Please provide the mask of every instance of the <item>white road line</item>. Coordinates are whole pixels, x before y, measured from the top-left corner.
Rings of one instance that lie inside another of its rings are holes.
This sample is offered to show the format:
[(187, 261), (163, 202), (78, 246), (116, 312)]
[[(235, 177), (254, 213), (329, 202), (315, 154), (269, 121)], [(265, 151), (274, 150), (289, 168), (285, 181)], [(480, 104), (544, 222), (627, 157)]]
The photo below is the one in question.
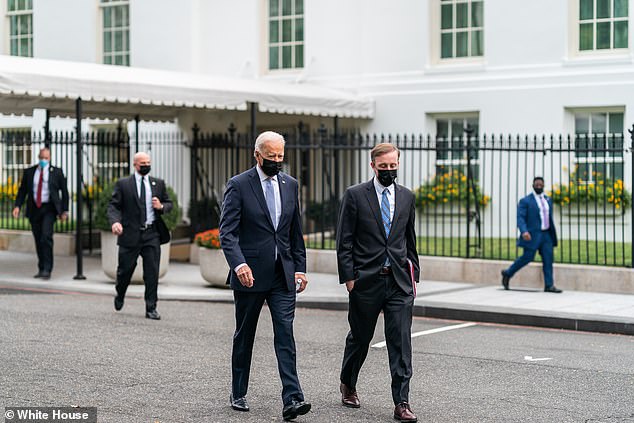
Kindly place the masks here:
[(552, 360), (552, 358), (545, 358), (547, 357), (541, 358), (534, 358), (531, 356), (524, 356), (524, 360), (531, 362), (540, 361), (545, 361)]
[[(410, 336), (413, 338), (425, 335), (428, 335), (446, 331), (465, 328), (470, 327), (477, 325), (478, 324), (474, 322), (466, 323), (448, 326), (441, 327), (424, 331), (414, 333)], [(386, 342), (385, 341), (374, 344), (370, 348), (382, 348), (386, 346)]]

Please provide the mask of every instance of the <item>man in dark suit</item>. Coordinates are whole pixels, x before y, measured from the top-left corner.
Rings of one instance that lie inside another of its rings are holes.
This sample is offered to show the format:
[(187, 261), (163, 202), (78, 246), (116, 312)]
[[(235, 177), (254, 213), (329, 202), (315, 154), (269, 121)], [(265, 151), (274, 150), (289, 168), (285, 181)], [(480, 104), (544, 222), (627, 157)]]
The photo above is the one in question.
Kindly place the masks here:
[(254, 155), (258, 165), (228, 181), (224, 198), (220, 223), (220, 237), (221, 245), (230, 268), (228, 281), (234, 293), (236, 328), (233, 340), (232, 361), (232, 391), (229, 402), (233, 409), (240, 411), (250, 411), (246, 397), (256, 328), (261, 309), (265, 301), (269, 308), (273, 324), (275, 349), (282, 385), (283, 419), (291, 420), (310, 411), (311, 404), (305, 401), (296, 370), (296, 350), (293, 332), (293, 322), (295, 313), (296, 293), (302, 292), (307, 285), (306, 270), (306, 254), (301, 225), (297, 181), (288, 175), (280, 172), (284, 155), (284, 137), (268, 130), (256, 138)]
[(509, 283), (514, 274), (532, 261), (538, 250), (542, 258), (545, 288), (544, 292), (559, 293), (563, 292), (553, 284), (553, 248), (557, 246), (557, 236), (553, 216), (553, 204), (551, 199), (543, 193), (544, 185), (544, 179), (538, 176), (534, 178), (533, 183), (534, 192), (521, 199), (518, 205), (517, 218), (517, 224), (520, 234), (516, 244), (524, 249), (523, 255), (516, 259), (508, 269), (502, 271), (502, 284), (505, 290), (509, 290)]
[(26, 216), (30, 221), (38, 258), (38, 272), (34, 278), (50, 279), (53, 263), (53, 230), (56, 217), (63, 221), (68, 217), (69, 197), (66, 178), (61, 168), (50, 165), (50, 148), (42, 148), (39, 153), (39, 164), (28, 168), (24, 172), (12, 213), (14, 218), (18, 218), (20, 210), (26, 199)]
[(116, 288), (114, 302), (115, 310), (120, 311), (124, 304), (125, 295), (135, 268), (138, 256), (142, 257), (145, 292), (146, 318), (159, 320), (160, 316), (156, 309), (158, 280), (160, 257), (160, 245), (169, 242), (170, 234), (161, 216), (171, 211), (172, 205), (163, 180), (148, 176), (151, 169), (151, 160), (149, 155), (143, 152), (137, 152), (134, 157), (134, 174), (116, 182), (107, 212), (113, 235), (117, 236), (119, 249)]
[(382, 143), (375, 146), (371, 152), (371, 166), (375, 175), (369, 182), (353, 186), (346, 190), (340, 210), (337, 231), (337, 258), (340, 283), (345, 284), (349, 293), (349, 307), (348, 318), (350, 330), (347, 336), (340, 378), (340, 388), (343, 406), (358, 408), (360, 403), (356, 389), (358, 376), (367, 354), (379, 314), (383, 310), (385, 323), (385, 336), (392, 380), (391, 387), (394, 404), (394, 418), (401, 421), (413, 422), (418, 421), (409, 404), (409, 384), (412, 373), (411, 329), (413, 306), (419, 274), (419, 263), (416, 247), (414, 195), (410, 190), (394, 183), (399, 165), (400, 152), (395, 145)]

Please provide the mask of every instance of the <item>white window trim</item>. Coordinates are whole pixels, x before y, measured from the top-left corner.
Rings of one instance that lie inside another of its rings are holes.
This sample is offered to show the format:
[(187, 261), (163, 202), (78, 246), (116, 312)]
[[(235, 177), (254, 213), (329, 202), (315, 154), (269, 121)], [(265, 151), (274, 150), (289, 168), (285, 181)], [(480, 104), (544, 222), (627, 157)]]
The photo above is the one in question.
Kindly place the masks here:
[[(4, 148), (1, 149), (0, 154), (0, 158), (2, 161), (0, 163), (0, 169), (5, 170), (23, 170), (33, 165), (32, 164), (33, 157), (37, 157), (35, 145), (33, 143), (33, 135), (31, 127), (2, 127), (0, 131), (5, 132), (20, 132), (29, 133), (30, 143), (19, 146), (11, 145), (7, 143), (3, 143)], [(15, 163), (15, 151), (21, 151), (30, 151), (30, 155), (29, 160), (25, 161), (22, 163)], [(6, 162), (8, 154), (13, 154), (14, 159), (12, 164), (7, 164)]]
[(106, 3), (101, 3), (101, 0), (98, 0), (98, 19), (100, 31), (97, 37), (98, 46), (97, 50), (98, 54), (98, 63), (105, 64), (104, 58), (106, 54), (104, 50), (104, 34), (105, 30), (104, 25), (104, 9), (107, 8), (119, 6), (128, 6), (128, 27), (127, 25), (128, 37), (127, 41), (128, 43), (127, 48), (128, 61), (127, 65), (117, 65), (113, 63), (109, 65), (118, 66), (132, 66), (131, 41), (131, 33), (130, 29), (131, 23), (131, 4), (130, 0), (123, 0), (113, 1)]
[[(568, 34), (568, 58), (581, 60), (588, 59), (602, 60), (606, 59), (625, 58), (631, 58), (633, 50), (632, 45), (634, 33), (634, 29), (632, 23), (632, 19), (633, 13), (632, 8), (634, 5), (631, 0), (629, 0), (628, 9), (628, 48), (592, 50), (579, 50), (579, 12), (580, 14), (579, 4), (580, 0), (568, 0), (569, 9), (568, 23), (569, 27)], [(596, 38), (596, 34), (593, 36)]]
[(308, 1), (304, 0), (303, 22), (304, 32), (304, 38), (302, 42), (304, 58), (303, 61), (303, 67), (269, 69), (269, 0), (260, 0), (261, 11), (260, 15), (261, 17), (260, 22), (262, 22), (261, 31), (261, 40), (263, 40), (261, 47), (261, 55), (262, 59), (261, 74), (266, 75), (296, 75), (301, 74), (306, 70), (307, 66), (306, 33), (307, 24), (306, 20), (307, 12), (307, 5)]
[[(0, 7), (0, 11), (5, 17), (6, 26), (7, 30), (4, 32), (3, 36), (7, 38), (4, 39), (4, 50), (7, 55), (11, 55), (11, 27), (10, 20), (12, 16), (31, 15), (31, 22), (30, 45), (31, 55), (25, 57), (34, 57), (34, 39), (33, 22), (34, 18), (33, 7), (29, 10), (25, 10), (9, 11), (8, 9), (7, 0), (1, 0), (2, 5)], [(17, 55), (20, 57), (24, 57), (26, 56), (21, 56)]]
[[(464, 120), (472, 118), (476, 118), (478, 121), (478, 129), (480, 130), (480, 112), (452, 112), (450, 113), (429, 113), (428, 118), (433, 128), (433, 138), (437, 143), (437, 121), (440, 119), (453, 120), (460, 119)], [(434, 166), (445, 166), (449, 167), (456, 166), (466, 166), (468, 162), (467, 158), (453, 159), (455, 158), (441, 159), (437, 158), (438, 145), (436, 148), (434, 154)], [(480, 157), (471, 160), (471, 164), (480, 165)], [(454, 140), (452, 136), (450, 139), (444, 140), (450, 142)], [(479, 132), (473, 135), (478, 136)]]
[[(485, 59), (487, 50), (486, 45), (487, 32), (486, 29), (486, 20), (483, 29), (483, 42), (484, 54), (481, 56), (475, 56), (455, 58), (441, 58), (441, 0), (429, 0), (430, 10), (430, 23), (429, 21), (430, 34), (429, 39), (431, 44), (429, 49), (431, 57), (429, 61), (433, 66), (444, 67), (452, 67), (470, 65), (481, 65), (486, 63)], [(484, 9), (482, 14), (486, 17), (486, 11), (487, 1), (483, 0), (483, 5)]]

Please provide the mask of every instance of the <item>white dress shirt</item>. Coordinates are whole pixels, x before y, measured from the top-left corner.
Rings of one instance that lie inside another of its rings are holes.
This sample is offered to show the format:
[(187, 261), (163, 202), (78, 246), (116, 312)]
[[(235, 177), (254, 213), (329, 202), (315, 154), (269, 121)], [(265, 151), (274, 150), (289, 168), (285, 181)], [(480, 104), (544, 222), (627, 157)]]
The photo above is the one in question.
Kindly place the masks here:
[(394, 196), (395, 187), (393, 183), (388, 187), (384, 187), (377, 179), (375, 176), (373, 179), (374, 185), (378, 200), (379, 205), (379, 209), (381, 209), (382, 198), (383, 192), (386, 188), (388, 191), (388, 199), (390, 207), (390, 222), (394, 221), (393, 220), (395, 207), (395, 194)]
[(41, 194), (41, 200), (43, 204), (50, 201), (49, 181), (50, 175), (50, 164), (47, 164), (43, 169), (38, 165), (35, 172), (34, 176), (33, 187), (33, 198), (35, 202), (37, 198), (37, 194), (39, 183), (40, 174), (43, 170), (43, 184)]
[(550, 208), (546, 199), (543, 193), (539, 194), (533, 192), (533, 195), (537, 203), (540, 213), (541, 226), (541, 230), (547, 230), (549, 227), (549, 222), (545, 221), (544, 216), (550, 216)]
[[(154, 210), (152, 206), (152, 192), (150, 183), (149, 179), (149, 175), (144, 175), (145, 194), (146, 220), (145, 224), (150, 224), (155, 221), (155, 217)], [(140, 199), (141, 190), (141, 181), (142, 175), (135, 171), (135, 178), (136, 182), (137, 194)]]

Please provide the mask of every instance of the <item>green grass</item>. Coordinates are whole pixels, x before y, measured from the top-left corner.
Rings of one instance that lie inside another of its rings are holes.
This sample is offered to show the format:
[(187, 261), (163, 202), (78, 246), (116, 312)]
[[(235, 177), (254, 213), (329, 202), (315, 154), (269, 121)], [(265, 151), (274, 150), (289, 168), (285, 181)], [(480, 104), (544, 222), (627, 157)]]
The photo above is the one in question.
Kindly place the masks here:
[[(555, 262), (560, 263), (602, 265), (628, 267), (632, 267), (632, 244), (619, 242), (601, 242), (578, 240), (560, 240), (559, 245), (555, 250)], [(449, 238), (419, 237), (417, 247), (420, 255), (457, 257), (467, 257), (466, 238)], [(516, 239), (502, 238), (483, 238), (481, 248), (477, 249), (474, 245), (470, 250), (470, 257), (478, 257), (486, 259), (505, 260), (513, 260), (522, 254), (523, 250), (516, 246)], [(308, 239), (307, 248), (328, 249), (335, 249), (335, 243), (334, 239), (325, 239), (323, 246), (321, 240), (317, 241)], [(535, 261), (541, 260), (538, 254)]]

